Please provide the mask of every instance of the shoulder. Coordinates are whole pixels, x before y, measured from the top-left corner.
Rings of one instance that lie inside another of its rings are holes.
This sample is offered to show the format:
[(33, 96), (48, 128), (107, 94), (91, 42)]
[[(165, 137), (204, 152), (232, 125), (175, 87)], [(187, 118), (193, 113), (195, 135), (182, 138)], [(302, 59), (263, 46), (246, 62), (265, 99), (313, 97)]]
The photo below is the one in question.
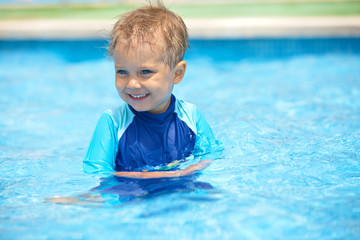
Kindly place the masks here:
[(193, 118), (195, 117), (200, 113), (196, 105), (192, 104), (193, 103), (185, 102), (187, 101), (177, 99), (175, 105), (175, 112), (182, 115), (188, 115), (188, 116)]
[(100, 119), (104, 119), (109, 125), (111, 124), (113, 129), (117, 132), (117, 138), (119, 139), (123, 134), (129, 125), (130, 125), (134, 118), (135, 114), (131, 111), (129, 107), (126, 103), (123, 103), (117, 107), (109, 109), (106, 110), (102, 115)]
[(110, 130), (115, 132), (122, 131), (132, 122), (134, 115), (126, 103), (122, 104), (117, 107), (105, 110), (100, 117), (97, 126), (98, 129), (110, 129)]
[(174, 110), (180, 120), (184, 121), (196, 134), (197, 130), (197, 123), (201, 117), (201, 114), (197, 107), (193, 104), (185, 101), (183, 100), (178, 100), (177, 98), (175, 105), (175, 110)]
[(196, 111), (197, 107), (193, 104), (185, 101), (184, 100), (176, 99), (175, 107), (175, 111), (184, 112), (192, 113), (192, 112)]
[(129, 108), (127, 104), (123, 103), (122, 104), (116, 107), (109, 109), (105, 110), (101, 116), (101, 118), (103, 118), (113, 122), (115, 126), (120, 126), (125, 122), (132, 119), (134, 115), (130, 109)]

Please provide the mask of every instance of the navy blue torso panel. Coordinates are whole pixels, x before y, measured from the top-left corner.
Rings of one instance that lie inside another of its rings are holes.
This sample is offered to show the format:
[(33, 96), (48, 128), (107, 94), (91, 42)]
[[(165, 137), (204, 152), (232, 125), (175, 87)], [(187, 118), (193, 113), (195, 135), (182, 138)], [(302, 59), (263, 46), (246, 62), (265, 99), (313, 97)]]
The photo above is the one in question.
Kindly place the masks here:
[(141, 169), (147, 166), (153, 166), (167, 164), (175, 160), (180, 160), (189, 156), (194, 148), (196, 137), (194, 132), (190, 129), (186, 123), (181, 120), (174, 111), (175, 107), (175, 97), (172, 96), (170, 105), (166, 112), (159, 114), (152, 114), (145, 112), (138, 112), (129, 106), (130, 109), (135, 115), (132, 121), (119, 140), (118, 147), (118, 153), (115, 162), (115, 171), (132, 171)]
[(203, 155), (211, 151), (212, 145), (216, 144), (215, 138), (209, 125), (195, 105), (177, 99), (172, 94), (171, 103), (167, 111), (161, 114), (152, 114), (145, 112), (138, 112), (131, 108), (128, 104), (124, 103), (115, 108), (106, 110), (101, 116), (97, 124), (94, 132), (86, 155), (83, 162), (84, 172), (91, 173), (112, 173), (118, 171), (134, 171), (168, 169), (166, 165), (176, 160), (182, 160), (194, 153), (194, 157)]

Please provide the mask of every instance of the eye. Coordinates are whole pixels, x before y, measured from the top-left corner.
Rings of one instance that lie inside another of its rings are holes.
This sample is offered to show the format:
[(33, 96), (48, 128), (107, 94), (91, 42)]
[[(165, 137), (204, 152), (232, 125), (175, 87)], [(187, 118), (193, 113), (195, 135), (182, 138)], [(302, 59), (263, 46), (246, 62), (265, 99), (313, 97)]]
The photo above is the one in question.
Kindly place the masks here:
[(152, 74), (153, 72), (150, 70), (144, 69), (146, 70), (141, 70), (140, 74), (142, 75), (146, 75), (144, 76)]
[(128, 72), (124, 70), (117, 70), (116, 73), (120, 75), (124, 75), (128, 74)]

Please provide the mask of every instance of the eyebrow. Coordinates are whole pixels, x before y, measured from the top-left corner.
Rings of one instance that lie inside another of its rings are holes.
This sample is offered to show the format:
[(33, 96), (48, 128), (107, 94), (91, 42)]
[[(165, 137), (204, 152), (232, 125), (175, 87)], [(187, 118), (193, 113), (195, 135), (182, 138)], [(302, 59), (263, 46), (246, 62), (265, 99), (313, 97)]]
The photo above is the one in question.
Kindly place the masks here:
[[(137, 67), (140, 68), (148, 68), (153, 69), (158, 67), (154, 66), (151, 66), (141, 65)], [(115, 68), (123, 68), (126, 66), (115, 64)]]

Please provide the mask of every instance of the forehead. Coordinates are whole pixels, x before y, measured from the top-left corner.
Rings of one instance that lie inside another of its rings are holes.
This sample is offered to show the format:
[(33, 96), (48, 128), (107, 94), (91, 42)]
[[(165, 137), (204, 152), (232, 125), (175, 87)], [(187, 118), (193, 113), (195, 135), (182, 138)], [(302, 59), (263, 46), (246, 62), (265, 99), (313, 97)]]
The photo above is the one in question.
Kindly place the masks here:
[(123, 38), (119, 37), (116, 45), (114, 51), (114, 55), (129, 56), (140, 58), (145, 57), (151, 57), (155, 59), (162, 59), (165, 52), (164, 42), (162, 38), (155, 36), (150, 39), (144, 40), (146, 39), (139, 39), (135, 36), (131, 38)]

